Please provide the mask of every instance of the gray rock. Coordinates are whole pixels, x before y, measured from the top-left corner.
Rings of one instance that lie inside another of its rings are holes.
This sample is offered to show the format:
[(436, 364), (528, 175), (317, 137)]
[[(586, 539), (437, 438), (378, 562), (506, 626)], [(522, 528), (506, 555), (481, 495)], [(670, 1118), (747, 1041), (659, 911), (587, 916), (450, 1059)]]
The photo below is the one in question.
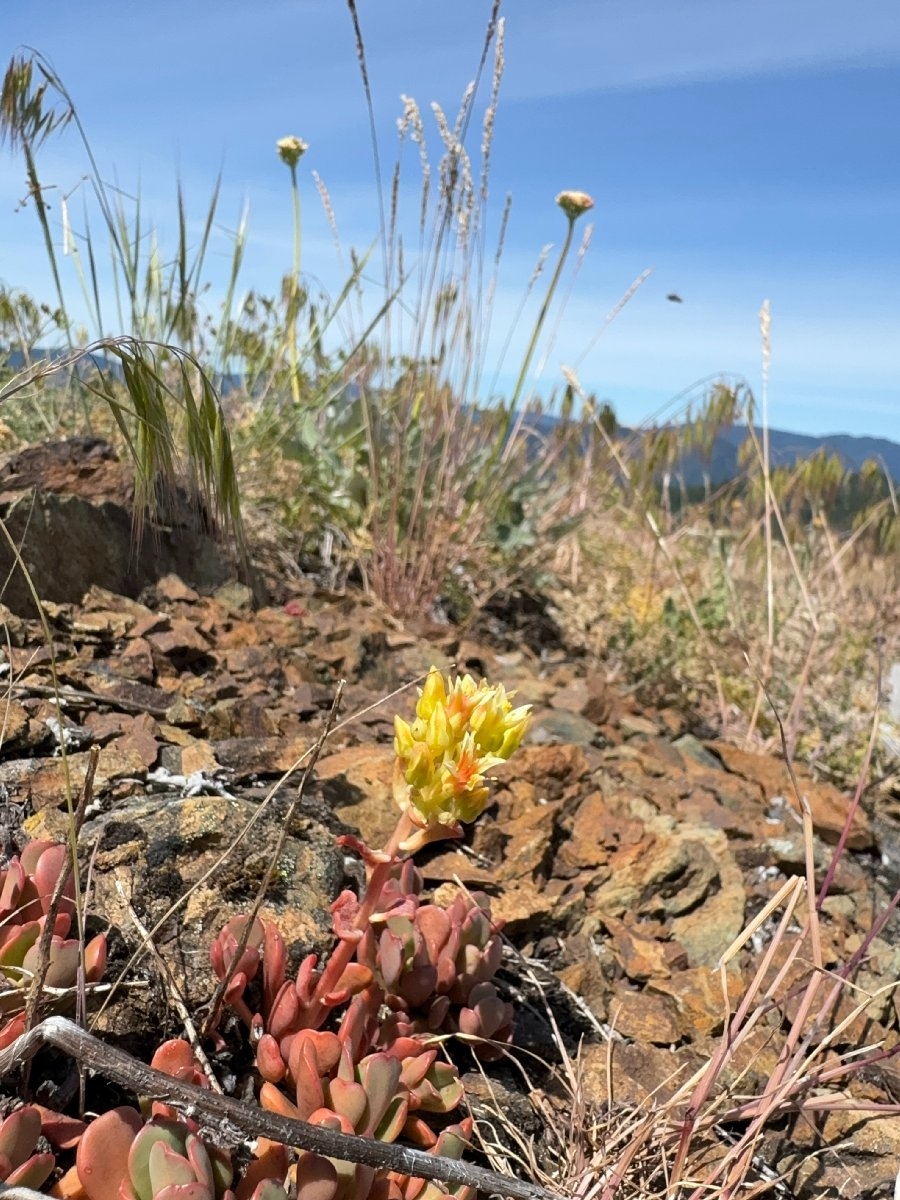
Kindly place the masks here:
[(596, 725), (585, 717), (563, 710), (542, 711), (532, 723), (529, 733), (529, 741), (536, 745), (560, 744), (606, 746), (606, 740)]
[(715, 770), (723, 770), (723, 763), (714, 755), (694, 736), (690, 734), (685, 734), (673, 742), (673, 746), (686, 757), (691, 759), (700, 765)]
[[(173, 573), (201, 591), (215, 589), (235, 574), (223, 550), (207, 534), (188, 528), (148, 528), (136, 549), (132, 517), (126, 507), (110, 501), (94, 503), (79, 496), (26, 492), (11, 503), (4, 518), (9, 535), (18, 547), (39, 598), (60, 603), (79, 602), (92, 585), (132, 597), (164, 575)], [(14, 613), (34, 618), (35, 608), (30, 588), (5, 539), (0, 544), (0, 577), (7, 580), (2, 600)]]

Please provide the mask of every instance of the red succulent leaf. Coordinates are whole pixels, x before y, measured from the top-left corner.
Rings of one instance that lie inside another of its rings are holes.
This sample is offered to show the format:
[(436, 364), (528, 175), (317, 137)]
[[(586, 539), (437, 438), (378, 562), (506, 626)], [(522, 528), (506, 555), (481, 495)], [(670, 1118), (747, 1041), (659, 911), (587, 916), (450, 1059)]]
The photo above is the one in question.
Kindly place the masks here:
[(259, 1041), (256, 1051), (256, 1065), (262, 1078), (274, 1084), (281, 1082), (287, 1072), (287, 1068), (276, 1040), (271, 1034), (263, 1034)]
[(432, 1065), (424, 1079), (416, 1086), (410, 1089), (410, 1107), (420, 1108), (427, 1112), (446, 1113), (459, 1105), (464, 1095), (464, 1089), (455, 1067), (446, 1062), (436, 1061)]
[(265, 1081), (261, 1086), (259, 1098), (261, 1107), (269, 1111), (291, 1119), (298, 1119), (300, 1115), (295, 1104), (274, 1085)]
[(151, 1067), (180, 1080), (192, 1083), (201, 1087), (209, 1088), (209, 1080), (195, 1058), (193, 1049), (184, 1038), (174, 1038), (166, 1041), (157, 1048), (151, 1060)]
[(118, 1200), (120, 1185), (127, 1172), (128, 1156), (134, 1140), (144, 1124), (140, 1113), (128, 1106), (108, 1110), (89, 1124), (79, 1143), (76, 1155), (76, 1166), (78, 1177), (90, 1200)]
[(405, 1086), (411, 1090), (417, 1088), (429, 1071), (437, 1056), (437, 1049), (424, 1049), (419, 1041), (417, 1053), (405, 1057), (402, 1062), (402, 1079)]
[(276, 926), (270, 922), (264, 922), (263, 961), (263, 1010), (267, 1015), (271, 1010), (277, 997), (286, 980), (287, 959), (285, 942)]
[(494, 1037), (502, 1029), (510, 1023), (512, 1015), (512, 1007), (500, 999), (493, 984), (486, 982), (477, 985), (470, 994), (470, 1005), (460, 1011), (459, 1019), (461, 1032), (480, 1034), (487, 1037)]
[(37, 941), (40, 934), (40, 922), (32, 921), (20, 926), (10, 925), (0, 930), (0, 967), (21, 967), (26, 953)]
[(400, 1090), (405, 1091), (401, 1084), (401, 1065), (398, 1060), (385, 1053), (377, 1053), (368, 1056), (359, 1064), (358, 1073), (365, 1094), (368, 1098), (368, 1109), (366, 1126), (362, 1131), (368, 1136), (375, 1136), (375, 1132)]
[(252, 980), (257, 972), (260, 960), (260, 951), (265, 935), (264, 925), (259, 919), (255, 919), (245, 948), (233, 972), (232, 968), (238, 944), (249, 919), (247, 915), (239, 915), (229, 919), (210, 948), (211, 963), (218, 978), (223, 979), (230, 973), (234, 974), (239, 972), (246, 976), (246, 980)]
[(373, 981), (373, 972), (368, 966), (351, 962), (344, 969), (334, 990), (344, 996), (345, 1000), (365, 990)]
[[(65, 901), (69, 902), (68, 911), (71, 911), (71, 903), (74, 897), (74, 881), (70, 868), (68, 847), (62, 843), (32, 842), (25, 847), (22, 854), (22, 864), (27, 874), (31, 875), (39, 898), (42, 912), (46, 913), (49, 909), (52, 896), (61, 875), (66, 874), (66, 881), (63, 891), (64, 903), (61, 911), (67, 911)], [(35, 847), (41, 847), (40, 851), (34, 852)]]
[(392, 892), (389, 896), (383, 896), (378, 910), (371, 917), (372, 923), (381, 923), (396, 917), (405, 919), (410, 925), (415, 920), (420, 906), (418, 897), (412, 894), (396, 894)]
[(441, 1029), (446, 1019), (449, 1012), (451, 1003), (449, 997), (445, 995), (439, 995), (432, 1003), (428, 1009), (427, 1022), (427, 1026), (430, 1031), (436, 1032)]
[(297, 995), (295, 985), (290, 982), (286, 982), (277, 994), (269, 1012), (266, 1024), (268, 1031), (280, 1044), (287, 1034), (295, 1032), (299, 1025), (299, 1018), (301, 1011), (301, 1003)]
[(457, 969), (459, 977), (473, 979), (478, 973), (482, 959), (482, 950), (477, 945), (465, 944), (457, 956)]
[(300, 965), (294, 987), (296, 995), (302, 1007), (307, 1009), (311, 1004), (319, 977), (319, 973), (317, 969), (317, 957), (314, 953), (305, 957)]
[(286, 1177), (290, 1163), (290, 1153), (287, 1147), (280, 1143), (262, 1137), (257, 1139), (255, 1153), (235, 1190), (235, 1200), (277, 1200), (277, 1197), (257, 1195), (257, 1189), (267, 1182), (278, 1181), (278, 1187)]
[(327, 1086), (328, 1105), (333, 1111), (346, 1118), (355, 1132), (364, 1132), (363, 1119), (367, 1110), (367, 1091), (359, 1082), (337, 1078), (329, 1082)]
[(430, 1150), (436, 1143), (436, 1135), (429, 1125), (419, 1116), (414, 1113), (408, 1113), (402, 1132), (403, 1137), (421, 1149)]
[(105, 933), (97, 934), (86, 946), (84, 958), (85, 966), (85, 977), (87, 982), (96, 983), (101, 980), (105, 970), (107, 959), (107, 939)]
[(437, 962), (437, 980), (435, 990), (438, 994), (452, 993), (458, 979), (454, 958), (445, 953)]
[(435, 904), (422, 905), (417, 913), (416, 924), (426, 944), (431, 961), (436, 963), (450, 935), (452, 923), (447, 911)]
[(295, 1099), (300, 1119), (309, 1120), (309, 1114), (322, 1107), (325, 1099), (322, 1080), (317, 1069), (315, 1050), (308, 1042), (304, 1042), (298, 1037), (293, 1043), (291, 1057), (291, 1076), (295, 1084)]
[(9, 1046), (21, 1036), (25, 1028), (25, 1014), (22, 1012), (10, 1018), (4, 1023), (0, 1025), (0, 1050)]
[(406, 940), (390, 929), (386, 928), (382, 931), (378, 945), (378, 965), (386, 991), (394, 992), (398, 989), (400, 978), (406, 961), (407, 953)]
[[(49, 953), (49, 964), (45, 978), (45, 984), (50, 987), (67, 988), (75, 985), (77, 976), (80, 954), (79, 944), (75, 939), (67, 940), (55, 935), (51, 939)], [(39, 969), (41, 957), (39, 945), (35, 944), (26, 952), (22, 967), (33, 975)]]
[(372, 1130), (372, 1136), (381, 1141), (389, 1143), (395, 1141), (402, 1131), (408, 1115), (409, 1107), (409, 1100), (407, 1095), (396, 1095), (390, 1102), (377, 1125)]
[(198, 1182), (164, 1185), (152, 1193), (152, 1200), (215, 1200), (215, 1193), (205, 1184)]
[(334, 934), (340, 939), (356, 943), (362, 938), (362, 931), (356, 927), (355, 922), (359, 912), (359, 900), (351, 890), (345, 889), (331, 905), (330, 909)]
[(198, 1136), (191, 1135), (186, 1138), (185, 1147), (188, 1161), (196, 1179), (207, 1186), (214, 1197), (219, 1188), (219, 1184), (230, 1185), (233, 1175), (230, 1158), (217, 1150), (211, 1151)]
[(26, 874), (18, 857), (13, 857), (2, 875), (3, 885), (0, 891), (0, 919), (4, 919), (13, 913), (17, 911), (20, 897), (26, 881)]
[(375, 1180), (368, 1194), (367, 1200), (404, 1200), (405, 1193), (398, 1182), (398, 1178), (406, 1179), (410, 1177), (395, 1177), (395, 1172), (389, 1175), (381, 1177)]
[[(252, 1193), (247, 1193), (249, 1200), (287, 1200), (287, 1193), (283, 1184), (275, 1179), (271, 1178), (266, 1178), (259, 1181)], [(227, 1194), (222, 1200), (237, 1200), (232, 1194)], [(287, 1171), (280, 1178), (285, 1178)]]
[(308, 1029), (300, 1032), (295, 1039), (298, 1049), (292, 1048), (292, 1056), (301, 1052), (299, 1047), (307, 1047), (313, 1056), (312, 1062), (316, 1072), (321, 1078), (330, 1075), (335, 1069), (340, 1061), (343, 1047), (341, 1041), (335, 1033)]
[(467, 1116), (461, 1121), (442, 1130), (438, 1136), (435, 1154), (457, 1160), (461, 1158), (470, 1145), (475, 1122), (471, 1116)]
[(503, 948), (501, 938), (495, 934), (488, 941), (484, 948), (482, 962), (482, 971), (487, 973), (484, 979), (490, 979), (495, 975), (501, 964)]
[[(155, 1117), (151, 1122), (146, 1123), (133, 1140), (128, 1152), (127, 1175), (121, 1189), (123, 1194), (127, 1193), (139, 1200), (153, 1200), (155, 1188), (175, 1184), (193, 1182), (195, 1178), (184, 1152), (190, 1128), (179, 1120), (160, 1117)], [(171, 1161), (163, 1155), (159, 1145), (166, 1147), (176, 1155)]]
[(389, 855), (382, 850), (373, 850), (360, 838), (351, 834), (339, 835), (335, 840), (338, 846), (349, 850), (357, 855), (367, 866), (372, 867), (385, 864), (391, 860)]
[(323, 1107), (311, 1113), (308, 1119), (308, 1123), (317, 1126), (327, 1128), (351, 1135), (356, 1132), (347, 1118), (327, 1108)]
[(246, 1026), (252, 1029), (254, 1017), (244, 999), (244, 995), (247, 985), (247, 977), (241, 972), (237, 972), (230, 980), (224, 994), (224, 1000)]
[(429, 999), (435, 994), (438, 978), (437, 969), (430, 963), (415, 966), (404, 974), (401, 982), (400, 991), (403, 998), (410, 1007), (417, 1008), (424, 1006)]
[[(155, 1197), (162, 1188), (174, 1186), (201, 1183), (208, 1188), (208, 1177), (205, 1168), (209, 1163), (201, 1164), (200, 1178), (189, 1158), (161, 1140), (157, 1140), (151, 1145), (147, 1159), (150, 1186), (149, 1197)], [(140, 1195), (146, 1194), (141, 1191)]]
[(41, 1132), (55, 1148), (68, 1150), (76, 1147), (87, 1127), (86, 1122), (77, 1118), (58, 1113), (42, 1105), (37, 1104), (33, 1106), (39, 1113), (41, 1118)]
[(341, 1043), (335, 1034), (303, 1029), (292, 1041), (288, 1063), (290, 1075), (296, 1089), (296, 1103), (302, 1119), (308, 1119), (308, 1114), (322, 1106), (324, 1101), (322, 1080), (333, 1073), (341, 1057)]
[(21, 1166), (33, 1153), (41, 1133), (41, 1114), (35, 1107), (29, 1105), (12, 1112), (0, 1125), (0, 1157), (3, 1163), (4, 1173), (2, 1177), (6, 1179), (9, 1172)]
[(411, 1036), (399, 1036), (391, 1041), (390, 1045), (384, 1051), (404, 1063), (408, 1059), (417, 1058), (421, 1055), (426, 1054), (435, 1055), (436, 1051), (428, 1048), (421, 1039)]
[(56, 1168), (56, 1159), (54, 1154), (50, 1152), (32, 1154), (21, 1166), (9, 1172), (4, 1181), (7, 1187), (19, 1186), (35, 1190), (41, 1188), (51, 1174)]
[(334, 1165), (330, 1160), (311, 1153), (302, 1153), (298, 1159), (296, 1170), (297, 1186), (297, 1196), (302, 1196), (303, 1200), (334, 1200), (337, 1194), (339, 1185), (338, 1176)]
[(379, 1026), (378, 1013), (383, 1000), (383, 994), (378, 987), (372, 985), (355, 995), (345, 1011), (337, 1035), (342, 1045), (349, 1047), (352, 1060), (356, 1063), (373, 1043), (378, 1033)]

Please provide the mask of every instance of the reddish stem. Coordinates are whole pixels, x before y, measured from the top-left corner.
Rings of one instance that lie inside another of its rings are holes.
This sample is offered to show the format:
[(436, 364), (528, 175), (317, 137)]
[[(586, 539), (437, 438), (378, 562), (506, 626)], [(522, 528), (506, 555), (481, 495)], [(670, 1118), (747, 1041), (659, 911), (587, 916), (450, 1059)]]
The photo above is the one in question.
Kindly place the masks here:
[[(400, 818), (394, 831), (381, 853), (387, 856), (386, 861), (377, 863), (372, 869), (367, 881), (367, 885), (354, 918), (352, 928), (361, 935), (365, 932), (372, 916), (377, 909), (385, 887), (389, 881), (397, 864), (401, 859), (400, 846), (417, 828), (405, 813)], [(326, 997), (336, 990), (346, 968), (354, 956), (358, 941), (343, 936), (338, 941), (322, 971), (306, 1014), (306, 1027), (315, 1029), (319, 1027), (331, 1007), (327, 1002)]]

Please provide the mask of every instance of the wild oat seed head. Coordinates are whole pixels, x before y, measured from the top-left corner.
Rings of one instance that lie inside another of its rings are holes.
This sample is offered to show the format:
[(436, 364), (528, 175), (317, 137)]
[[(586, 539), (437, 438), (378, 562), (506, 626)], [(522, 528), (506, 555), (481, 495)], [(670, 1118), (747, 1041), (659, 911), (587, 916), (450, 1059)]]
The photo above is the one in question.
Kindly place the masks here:
[(278, 139), (277, 148), (279, 156), (283, 162), (291, 168), (295, 167), (308, 148), (308, 143), (295, 136)]
[(558, 193), (555, 202), (564, 212), (571, 222), (575, 220), (581, 215), (595, 206), (591, 196), (585, 192), (568, 190)]

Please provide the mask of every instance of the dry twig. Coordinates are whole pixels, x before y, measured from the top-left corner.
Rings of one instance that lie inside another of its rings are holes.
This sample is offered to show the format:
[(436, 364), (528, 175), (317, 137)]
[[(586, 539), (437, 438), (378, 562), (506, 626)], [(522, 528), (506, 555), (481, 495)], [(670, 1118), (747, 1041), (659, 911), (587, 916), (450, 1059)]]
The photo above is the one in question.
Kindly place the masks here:
[(173, 1078), (152, 1068), (85, 1031), (64, 1017), (49, 1017), (0, 1052), (0, 1078), (18, 1069), (46, 1045), (65, 1051), (80, 1064), (147, 1098), (176, 1106), (195, 1119), (222, 1146), (261, 1136), (316, 1154), (427, 1179), (471, 1187), (520, 1200), (559, 1200), (556, 1195), (532, 1183), (508, 1177), (472, 1164), (381, 1141), (338, 1132), (300, 1120), (293, 1120)]

